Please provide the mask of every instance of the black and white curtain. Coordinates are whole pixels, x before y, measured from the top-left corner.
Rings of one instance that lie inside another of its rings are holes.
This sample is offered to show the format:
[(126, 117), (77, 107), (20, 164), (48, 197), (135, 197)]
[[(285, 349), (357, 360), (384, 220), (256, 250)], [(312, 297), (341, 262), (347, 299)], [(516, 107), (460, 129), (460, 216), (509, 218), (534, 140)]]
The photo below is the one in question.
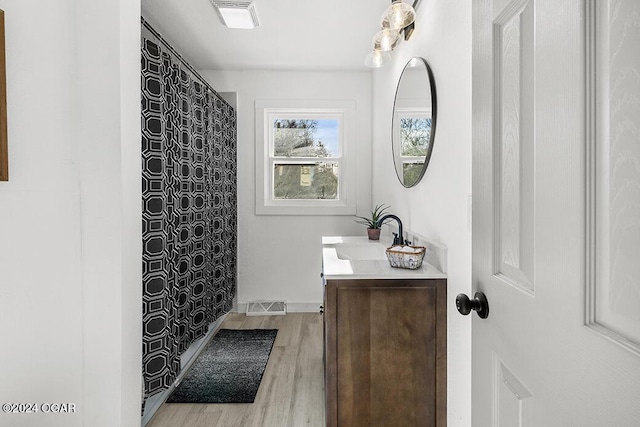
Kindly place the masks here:
[(237, 184), (236, 173), (236, 117), (234, 109), (224, 100), (143, 20), (141, 57), (142, 61), (143, 253), (143, 372), (145, 395), (149, 396), (171, 386), (180, 371), (180, 355), (195, 340), (207, 333), (209, 324), (230, 310), (236, 289)]

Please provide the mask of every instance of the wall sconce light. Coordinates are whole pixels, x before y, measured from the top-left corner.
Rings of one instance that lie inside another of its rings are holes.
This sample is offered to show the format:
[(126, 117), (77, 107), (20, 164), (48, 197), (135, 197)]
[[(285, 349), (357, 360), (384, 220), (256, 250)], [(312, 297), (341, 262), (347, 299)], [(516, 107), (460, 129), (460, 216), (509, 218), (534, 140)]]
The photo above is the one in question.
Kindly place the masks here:
[[(387, 64), (391, 58), (389, 52), (396, 48), (403, 34), (405, 41), (409, 39), (413, 31), (416, 14), (414, 7), (400, 0), (394, 0), (389, 8), (383, 13), (381, 20), (381, 29), (372, 39), (373, 51), (366, 56), (365, 61), (365, 66), (373, 68), (381, 67)], [(416, 0), (414, 3), (415, 6), (419, 0)]]

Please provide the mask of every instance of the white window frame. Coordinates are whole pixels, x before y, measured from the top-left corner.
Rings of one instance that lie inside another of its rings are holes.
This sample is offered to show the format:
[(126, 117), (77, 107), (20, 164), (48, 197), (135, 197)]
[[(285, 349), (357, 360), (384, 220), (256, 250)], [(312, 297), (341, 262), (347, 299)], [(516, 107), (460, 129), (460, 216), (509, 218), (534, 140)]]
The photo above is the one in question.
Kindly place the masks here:
[[(356, 142), (355, 121), (356, 101), (282, 100), (257, 100), (255, 106), (255, 124), (256, 134), (255, 138), (256, 156), (256, 215), (354, 215), (356, 211), (356, 169), (354, 152)], [(273, 156), (273, 121), (278, 118), (315, 119), (337, 119), (339, 123), (339, 151), (335, 157), (327, 158), (296, 157), (286, 159), (287, 164), (305, 164), (321, 162), (338, 163), (338, 195), (336, 199), (277, 199), (273, 198), (274, 165), (286, 158)]]

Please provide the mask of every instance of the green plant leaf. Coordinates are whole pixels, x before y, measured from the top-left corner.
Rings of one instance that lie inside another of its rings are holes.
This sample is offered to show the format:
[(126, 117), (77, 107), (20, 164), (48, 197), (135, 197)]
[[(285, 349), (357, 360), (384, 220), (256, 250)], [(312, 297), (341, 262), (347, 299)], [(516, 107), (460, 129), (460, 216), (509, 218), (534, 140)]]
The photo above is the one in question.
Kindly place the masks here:
[[(370, 218), (359, 216), (355, 217), (359, 219), (353, 220), (356, 222), (365, 225), (371, 229), (376, 229), (380, 228), (378, 224), (379, 219), (384, 216), (386, 212), (391, 206), (380, 204), (375, 206), (371, 212), (371, 216)], [(384, 220), (384, 224), (388, 223)]]

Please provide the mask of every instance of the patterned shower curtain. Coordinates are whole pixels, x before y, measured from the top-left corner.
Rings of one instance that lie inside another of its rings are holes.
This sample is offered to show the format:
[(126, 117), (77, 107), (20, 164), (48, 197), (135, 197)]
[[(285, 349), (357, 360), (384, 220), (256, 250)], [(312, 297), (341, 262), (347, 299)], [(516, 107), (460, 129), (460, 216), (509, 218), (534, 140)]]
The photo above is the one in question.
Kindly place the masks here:
[(236, 287), (237, 186), (236, 171), (236, 117), (234, 109), (225, 101), (143, 20), (142, 56), (143, 258), (143, 372), (145, 397), (170, 387), (180, 372), (180, 356), (193, 341), (206, 334), (209, 324), (230, 310)]

